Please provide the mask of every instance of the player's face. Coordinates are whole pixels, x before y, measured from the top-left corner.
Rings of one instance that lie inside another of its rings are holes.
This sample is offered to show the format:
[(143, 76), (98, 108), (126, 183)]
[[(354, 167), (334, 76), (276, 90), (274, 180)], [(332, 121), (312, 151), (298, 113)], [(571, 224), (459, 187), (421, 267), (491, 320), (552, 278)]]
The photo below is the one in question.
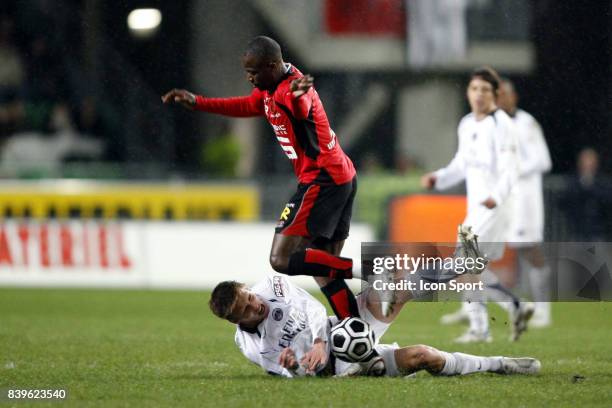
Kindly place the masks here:
[(516, 93), (513, 88), (509, 84), (504, 82), (501, 85), (498, 92), (497, 105), (506, 112), (511, 113), (515, 111), (517, 104), (517, 97)]
[(240, 289), (228, 320), (233, 323), (248, 327), (256, 327), (267, 315), (269, 311), (269, 308), (265, 302), (261, 300), (258, 296), (246, 289)]
[(247, 53), (243, 58), (243, 67), (246, 73), (248, 81), (255, 87), (261, 90), (269, 90), (273, 89), (277, 82), (276, 73), (276, 63), (266, 62), (262, 61), (257, 57)]
[(495, 103), (495, 95), (492, 84), (478, 77), (474, 77), (470, 82), (467, 89), (467, 96), (472, 112), (477, 114), (482, 113), (488, 113), (494, 110), (496, 106)]

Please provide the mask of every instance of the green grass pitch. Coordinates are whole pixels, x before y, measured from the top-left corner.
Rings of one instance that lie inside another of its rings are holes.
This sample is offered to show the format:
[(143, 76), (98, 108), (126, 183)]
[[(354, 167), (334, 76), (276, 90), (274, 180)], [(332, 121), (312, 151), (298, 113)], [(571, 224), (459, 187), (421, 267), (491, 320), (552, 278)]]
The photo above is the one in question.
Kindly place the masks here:
[[(550, 329), (529, 331), (519, 343), (508, 343), (504, 312), (491, 305), (494, 341), (490, 344), (456, 346), (450, 340), (464, 328), (439, 326), (440, 315), (457, 307), (456, 303), (409, 303), (384, 338), (384, 342), (397, 342), (401, 345), (424, 343), (445, 350), (487, 355), (535, 356), (542, 361), (543, 369), (539, 376), (499, 376), (490, 374), (448, 378), (434, 377), (421, 371), (415, 379), (393, 378), (352, 378), (348, 379), (310, 378), (288, 380), (268, 376), (241, 356), (233, 343), (233, 326), (212, 316), (207, 308), (208, 292), (170, 291), (0, 289), (0, 388), (38, 389), (43, 388), (62, 388), (68, 391), (68, 399), (51, 406), (205, 406), (278, 407), (309, 406), (384, 407), (392, 406), (507, 407), (612, 406), (612, 303), (567, 303), (553, 305), (555, 326)], [(15, 406), (29, 405), (20, 401)], [(37, 401), (34, 406), (47, 406)]]

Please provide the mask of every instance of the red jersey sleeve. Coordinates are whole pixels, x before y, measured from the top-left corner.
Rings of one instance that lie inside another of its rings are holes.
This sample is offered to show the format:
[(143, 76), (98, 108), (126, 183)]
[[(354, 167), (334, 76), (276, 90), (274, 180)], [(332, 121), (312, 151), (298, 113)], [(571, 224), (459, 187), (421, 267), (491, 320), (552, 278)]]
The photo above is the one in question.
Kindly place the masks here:
[(196, 97), (196, 103), (194, 109), (207, 112), (212, 113), (235, 117), (245, 117), (260, 116), (264, 115), (264, 107), (262, 99), (262, 93), (258, 89), (254, 89), (250, 96), (219, 98), (209, 98), (198, 95)]
[(289, 109), (292, 113), (295, 118), (299, 120), (303, 120), (307, 118), (313, 103), (314, 88), (311, 87), (306, 93), (296, 98), (290, 90), (285, 93), (285, 99), (284, 103)]

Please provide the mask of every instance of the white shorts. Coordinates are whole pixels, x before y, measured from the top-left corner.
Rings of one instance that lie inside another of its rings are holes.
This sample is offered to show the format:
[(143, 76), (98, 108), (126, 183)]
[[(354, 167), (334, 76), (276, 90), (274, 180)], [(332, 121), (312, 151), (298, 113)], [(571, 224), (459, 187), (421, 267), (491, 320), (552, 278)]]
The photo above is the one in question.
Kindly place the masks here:
[[(372, 290), (370, 286), (356, 296), (359, 311), (361, 318), (367, 322), (374, 333), (376, 344), (374, 348), (382, 357), (385, 364), (386, 376), (399, 376), (400, 374), (397, 368), (394, 351), (400, 347), (397, 343), (391, 344), (380, 344), (378, 343), (391, 324), (377, 320), (367, 308), (367, 299), (368, 293)], [(346, 371), (351, 364), (338, 359), (336, 359), (335, 368), (335, 373), (340, 374)], [(337, 319), (333, 317), (332, 324), (336, 323)]]
[[(396, 343), (391, 344), (376, 344), (375, 349), (378, 353), (383, 359), (385, 366), (385, 376), (394, 377), (402, 375), (397, 368), (397, 364), (395, 358), (395, 350), (399, 349), (399, 345)], [(344, 373), (353, 364), (337, 359), (336, 358), (335, 365), (335, 373), (336, 375)]]
[(479, 250), (491, 260), (499, 260), (503, 255), (510, 221), (509, 216), (509, 209), (502, 207), (503, 208), (488, 209), (484, 206), (480, 206), (475, 210), (469, 212), (463, 223), (465, 225), (471, 226), (473, 231), (478, 237)]

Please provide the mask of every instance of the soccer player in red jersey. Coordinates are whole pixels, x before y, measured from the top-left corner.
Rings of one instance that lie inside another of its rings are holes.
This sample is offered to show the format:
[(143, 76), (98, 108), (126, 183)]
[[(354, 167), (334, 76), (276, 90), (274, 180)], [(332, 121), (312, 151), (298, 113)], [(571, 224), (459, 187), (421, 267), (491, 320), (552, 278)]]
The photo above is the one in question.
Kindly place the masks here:
[(224, 98), (210, 98), (194, 94), (184, 89), (172, 89), (161, 98), (164, 103), (178, 103), (189, 109), (235, 117), (265, 116), (272, 128), (281, 147), (291, 162), (299, 184), (296, 191), (283, 210), (276, 228), (270, 255), (270, 263), (275, 271), (289, 275), (313, 275), (339, 318), (359, 315), (356, 300), (343, 279), (352, 278), (353, 260), (339, 256), (348, 235), (353, 202), (356, 192), (356, 172), (350, 159), (342, 150), (335, 134), (331, 128), (322, 103), (313, 85), (313, 78), (300, 72), (296, 67), (283, 61), (281, 49), (277, 42), (269, 37), (259, 36), (251, 40), (241, 60), (248, 79), (255, 89), (247, 96)]

